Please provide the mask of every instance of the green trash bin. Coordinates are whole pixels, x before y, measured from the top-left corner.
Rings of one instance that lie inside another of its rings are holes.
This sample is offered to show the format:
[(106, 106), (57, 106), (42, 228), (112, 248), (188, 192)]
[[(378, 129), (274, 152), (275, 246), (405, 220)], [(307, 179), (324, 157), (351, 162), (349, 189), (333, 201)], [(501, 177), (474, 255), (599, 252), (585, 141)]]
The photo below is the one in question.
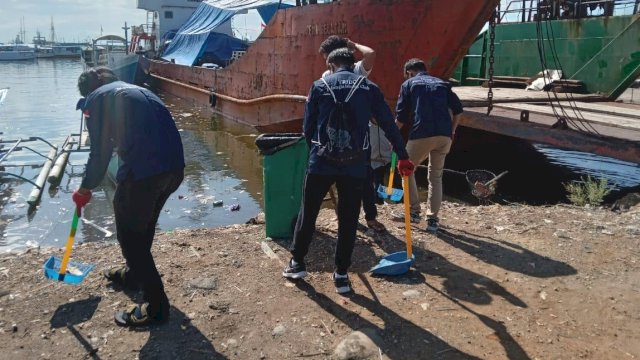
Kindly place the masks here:
[(285, 133), (283, 134), (262, 134), (256, 138), (256, 145), (264, 157), (263, 162), (263, 182), (264, 188), (263, 192), (266, 230), (266, 236), (274, 238), (291, 238), (301, 203), (304, 179), (308, 161), (308, 148), (303, 136), (298, 133)]

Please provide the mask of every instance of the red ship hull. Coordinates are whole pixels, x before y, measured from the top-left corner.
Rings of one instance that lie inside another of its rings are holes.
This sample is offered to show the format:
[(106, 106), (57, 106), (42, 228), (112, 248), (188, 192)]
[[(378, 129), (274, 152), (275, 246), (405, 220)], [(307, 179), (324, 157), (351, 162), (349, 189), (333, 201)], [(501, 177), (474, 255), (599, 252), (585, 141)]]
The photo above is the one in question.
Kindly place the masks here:
[(380, 86), (389, 104), (393, 107), (400, 86), (403, 81), (402, 66), (407, 59), (415, 57), (422, 58), (428, 65), (430, 74), (443, 78), (449, 78), (459, 60), (463, 57), (500, 0), (344, 0), (336, 2), (279, 10), (244, 56), (225, 68), (217, 70), (152, 61), (150, 69), (156, 87), (179, 97), (192, 100), (195, 104), (209, 106), (213, 102), (212, 110), (229, 118), (256, 128), (262, 132), (300, 132), (306, 95), (311, 85), (327, 68), (318, 51), (319, 45), (327, 36), (335, 34), (347, 37), (373, 48), (377, 54), (374, 69), (369, 78)]

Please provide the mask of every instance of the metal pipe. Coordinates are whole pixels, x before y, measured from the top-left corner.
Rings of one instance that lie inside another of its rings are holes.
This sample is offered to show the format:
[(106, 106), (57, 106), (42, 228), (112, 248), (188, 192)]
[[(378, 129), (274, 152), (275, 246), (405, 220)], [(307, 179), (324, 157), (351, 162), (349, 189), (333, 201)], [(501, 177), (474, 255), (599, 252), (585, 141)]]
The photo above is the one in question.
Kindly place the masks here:
[(307, 98), (306, 96), (289, 94), (276, 94), (250, 99), (240, 99), (201, 88), (186, 84), (154, 74), (151, 74), (151, 76), (162, 81), (165, 81), (180, 86), (196, 91), (209, 95), (213, 94), (220, 99), (240, 104), (247, 105), (263, 102), (274, 101), (282, 101), (305, 102)]
[(50, 150), (46, 160), (42, 169), (35, 183), (36, 183), (29, 196), (27, 202), (31, 207), (35, 206), (38, 202), (42, 192), (43, 187), (53, 163), (55, 157), (57, 152), (57, 147)]
[(11, 173), (7, 172), (0, 172), (0, 176), (11, 176), (27, 182), (32, 184), (32, 185), (36, 186), (38, 185), (31, 180), (16, 174)]
[(22, 140), (20, 139), (18, 140), (17, 140), (15, 144), (8, 150), (4, 153), (0, 159), (0, 165), (4, 159), (9, 156), (11, 152), (15, 150)]

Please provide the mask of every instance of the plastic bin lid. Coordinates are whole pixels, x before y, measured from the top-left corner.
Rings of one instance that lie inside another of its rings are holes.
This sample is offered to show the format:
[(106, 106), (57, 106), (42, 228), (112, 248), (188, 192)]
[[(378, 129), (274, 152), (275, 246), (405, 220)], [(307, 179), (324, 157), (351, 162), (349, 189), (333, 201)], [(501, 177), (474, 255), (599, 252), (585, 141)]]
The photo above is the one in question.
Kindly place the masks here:
[(301, 133), (276, 133), (274, 134), (262, 134), (257, 137), (255, 141), (256, 145), (260, 151), (261, 155), (270, 155), (278, 151), (288, 147), (294, 145), (305, 138)]

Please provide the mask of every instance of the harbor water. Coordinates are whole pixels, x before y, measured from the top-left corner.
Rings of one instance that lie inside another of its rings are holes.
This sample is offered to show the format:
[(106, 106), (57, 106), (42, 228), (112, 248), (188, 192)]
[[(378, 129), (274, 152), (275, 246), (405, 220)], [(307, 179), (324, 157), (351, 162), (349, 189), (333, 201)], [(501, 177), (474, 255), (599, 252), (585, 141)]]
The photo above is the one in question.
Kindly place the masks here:
[[(256, 134), (247, 129), (208, 115), (202, 116), (194, 109), (173, 104), (171, 99), (164, 99), (173, 114), (181, 134), (186, 156), (185, 180), (180, 187), (169, 199), (159, 220), (158, 227), (159, 231), (171, 231), (182, 228), (212, 227), (245, 222), (261, 211), (262, 170), (260, 157), (254, 143)], [(0, 88), (10, 87), (4, 103), (0, 107), (0, 129), (5, 147), (11, 146), (11, 140), (39, 136), (59, 146), (70, 133), (78, 133), (80, 125), (80, 112), (74, 109), (79, 96), (76, 84), (83, 67), (80, 61), (59, 59), (53, 60), (41, 59), (33, 62), (0, 62)], [(46, 184), (39, 206), (30, 214), (26, 200), (34, 185), (5, 175), (0, 178), (0, 251), (5, 252), (35, 246), (64, 246), (69, 233), (74, 206), (70, 195), (80, 184), (88, 153), (72, 153), (62, 181), (58, 188), (52, 189)], [(83, 212), (85, 218), (110, 231), (115, 232), (113, 211), (111, 202), (115, 187), (106, 177), (101, 186), (94, 190), (92, 199)], [(115, 241), (115, 237), (106, 238), (104, 233), (81, 222), (76, 237), (76, 241)], [(1, 164), (42, 164), (44, 158), (28, 150), (22, 150), (13, 154)], [(41, 168), (6, 166), (5, 171), (21, 175), (34, 182)], [(24, 144), (45, 155), (50, 148), (42, 142), (31, 142)], [(222, 200), (223, 206), (213, 206), (214, 201)], [(239, 210), (231, 211), (233, 205), (239, 205)]]
[[(208, 109), (197, 109), (178, 99), (160, 94), (174, 116), (182, 137), (186, 160), (185, 179), (181, 186), (169, 199), (159, 219), (158, 230), (168, 232), (183, 228), (214, 227), (245, 222), (262, 211), (262, 160), (254, 144), (257, 134), (251, 129), (209, 114)], [(510, 172), (500, 180), (495, 201), (503, 200), (539, 204), (566, 201), (563, 183), (588, 175), (607, 178), (611, 187), (619, 194), (640, 185), (640, 165), (613, 160), (590, 154), (568, 151), (462, 128), (447, 159), (446, 167), (460, 171), (484, 169), (497, 173)], [(79, 61), (42, 59), (34, 62), (0, 62), (0, 88), (10, 87), (4, 103), (0, 107), (0, 128), (5, 147), (11, 146), (11, 140), (39, 136), (59, 146), (70, 133), (77, 133), (80, 126), (80, 112), (74, 109), (78, 96), (76, 81), (83, 68)], [(4, 252), (38, 246), (64, 246), (69, 230), (74, 206), (70, 195), (80, 184), (88, 153), (73, 153), (61, 184), (56, 188), (45, 187), (40, 204), (33, 212), (29, 212), (26, 200), (33, 186), (29, 183), (6, 176), (0, 177), (0, 251)], [(113, 211), (111, 201), (116, 187), (106, 179), (94, 192), (92, 200), (83, 213), (85, 218), (110, 231), (115, 232)], [(42, 156), (22, 149), (4, 161), (5, 170), (35, 180), (41, 168), (5, 166), (9, 164), (43, 163)], [(448, 171), (444, 176), (444, 189), (448, 199), (476, 203), (463, 176)], [(81, 222), (75, 241), (116, 241), (99, 230)], [(421, 196), (426, 197), (426, 170), (419, 169), (417, 175), (423, 187)], [(48, 147), (45, 143), (28, 143), (37, 151), (46, 154)], [(221, 199), (223, 206), (213, 206)]]

